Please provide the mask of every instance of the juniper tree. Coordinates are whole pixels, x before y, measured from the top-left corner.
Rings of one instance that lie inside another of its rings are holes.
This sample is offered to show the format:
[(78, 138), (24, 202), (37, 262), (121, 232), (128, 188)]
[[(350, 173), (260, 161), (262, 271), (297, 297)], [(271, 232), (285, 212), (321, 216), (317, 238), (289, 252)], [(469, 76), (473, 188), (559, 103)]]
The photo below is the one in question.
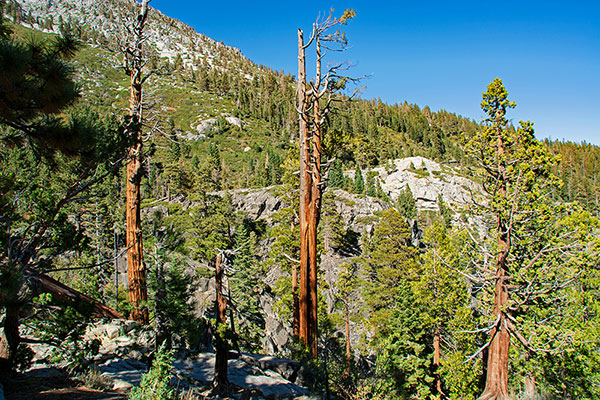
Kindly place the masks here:
[[(299, 208), (300, 230), (300, 303), (299, 334), (304, 345), (309, 348), (314, 357), (317, 358), (318, 314), (318, 298), (317, 294), (318, 278), (317, 234), (321, 211), (321, 199), (324, 186), (324, 174), (322, 170), (323, 144), (324, 130), (335, 92), (343, 90), (349, 78), (339, 75), (343, 65), (335, 65), (326, 70), (322, 66), (322, 62), (328, 51), (343, 51), (347, 45), (345, 34), (339, 30), (330, 32), (337, 26), (346, 24), (356, 13), (349, 8), (338, 18), (331, 15), (318, 19), (313, 25), (312, 36), (305, 45), (302, 30), (298, 29), (298, 69), (297, 110), (299, 115), (300, 169), (300, 201)], [(316, 72), (313, 80), (306, 82), (305, 51), (313, 42), (315, 46), (315, 60)]]
[(143, 259), (143, 243), (140, 208), (141, 198), (141, 191), (140, 186), (143, 174), (143, 146), (142, 133), (143, 117), (142, 86), (149, 75), (144, 76), (143, 71), (145, 61), (142, 49), (145, 40), (144, 29), (147, 20), (149, 0), (143, 0), (136, 20), (128, 29), (133, 37), (131, 44), (123, 48), (124, 58), (123, 62), (126, 75), (130, 78), (129, 116), (126, 131), (131, 143), (129, 150), (127, 166), (126, 205), (126, 233), (129, 293), (130, 301), (133, 307), (131, 318), (143, 323), (149, 323), (149, 315), (145, 303), (147, 299), (146, 274)]
[[(549, 193), (560, 182), (550, 171), (558, 160), (535, 138), (532, 122), (520, 122), (519, 128), (512, 128), (505, 113), (516, 105), (508, 99), (508, 94), (501, 80), (496, 78), (483, 94), (482, 109), (487, 115), (480, 131), (467, 142), (466, 151), (479, 164), (484, 192), (488, 195), (486, 206), (483, 201), (472, 209), (489, 224), (491, 242), (479, 241), (488, 246), (479, 250), (482, 258), (479, 262), (481, 277), (475, 283), (484, 287), (488, 306), (485, 310), (489, 319), (488, 340), (480, 351), (487, 350), (486, 387), (480, 399), (510, 399), (509, 372), (513, 343), (519, 344), (521, 350), (533, 359), (544, 354), (560, 354), (563, 347), (568, 347), (574, 333), (568, 329), (558, 328), (565, 319), (574, 299), (572, 291), (581, 281), (581, 275), (597, 250), (594, 235), (598, 223), (572, 205), (562, 205), (552, 202)], [(524, 365), (524, 373), (530, 384), (537, 374)]]

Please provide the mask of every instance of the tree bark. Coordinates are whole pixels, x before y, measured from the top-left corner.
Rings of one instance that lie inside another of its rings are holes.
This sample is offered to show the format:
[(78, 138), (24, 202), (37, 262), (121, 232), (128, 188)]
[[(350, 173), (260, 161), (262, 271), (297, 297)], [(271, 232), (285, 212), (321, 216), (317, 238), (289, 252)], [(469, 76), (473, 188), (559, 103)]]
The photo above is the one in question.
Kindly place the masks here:
[[(139, 142), (132, 146), (129, 150), (129, 158), (127, 162), (127, 203), (126, 207), (127, 235), (127, 274), (129, 281), (129, 300), (133, 308), (131, 318), (144, 324), (148, 324), (148, 310), (144, 304), (148, 298), (146, 286), (146, 273), (142, 257), (143, 252), (142, 237), (142, 223), (140, 212), (141, 191), (140, 186), (142, 171), (142, 162), (141, 158), (142, 146), (139, 130), (133, 133)], [(136, 107), (141, 100), (141, 86), (137, 89), (132, 77), (131, 96), (132, 107)], [(132, 124), (139, 125), (138, 118), (131, 116), (137, 121)]]
[[(312, 103), (313, 111), (313, 128), (311, 156), (310, 162), (311, 188), (310, 201), (308, 214), (309, 278), (309, 296), (310, 300), (309, 329), (309, 345), (311, 352), (316, 359), (318, 355), (318, 268), (317, 237), (318, 227), (320, 219), (321, 209), (322, 182), (321, 171), (322, 143), (321, 145), (322, 131), (322, 117), (319, 102), (320, 97), (318, 93), (313, 93), (313, 99)], [(321, 45), (317, 36), (316, 45), (316, 79), (315, 86), (313, 90), (318, 91), (321, 85)]]
[[(496, 268), (494, 302), (494, 315), (498, 322), (491, 331), (490, 345), (488, 349), (486, 384), (484, 391), (479, 400), (496, 399), (494, 400), (510, 399), (508, 385), (508, 369), (510, 342), (510, 334), (507, 327), (505, 310), (509, 299), (509, 295), (507, 287), (507, 281), (509, 277), (509, 267), (507, 259), (510, 247), (510, 240), (509, 225), (500, 212), (497, 217), (498, 241), (498, 252), (496, 262)], [(499, 131), (498, 133), (497, 155), (498, 159), (499, 193), (502, 198), (506, 198), (507, 188), (506, 167), (502, 160), (504, 155), (504, 145)]]
[[(442, 386), (442, 379), (440, 373), (441, 345), (440, 347), (441, 337), (441, 327), (436, 323), (434, 327), (434, 336), (433, 340), (434, 354), (434, 371), (435, 387), (438, 395), (443, 397)], [(440, 295), (438, 288), (438, 272), (435, 263), (433, 265), (434, 280), (433, 278), (433, 294), (436, 301), (439, 299)]]
[(149, 322), (148, 310), (145, 304), (147, 300), (147, 292), (145, 267), (143, 263), (143, 251), (140, 207), (141, 199), (142, 155), (142, 139), (141, 134), (142, 112), (142, 68), (143, 64), (142, 55), (143, 29), (147, 17), (146, 1), (144, 1), (136, 23), (134, 27), (135, 45), (132, 51), (131, 64), (128, 70), (131, 79), (130, 92), (130, 119), (127, 132), (133, 143), (128, 152), (126, 198), (126, 235), (129, 291), (129, 300), (133, 307), (131, 318), (144, 324)]
[(310, 303), (309, 290), (309, 270), (310, 270), (308, 234), (308, 214), (311, 194), (310, 190), (312, 181), (309, 169), (310, 155), (308, 132), (308, 118), (306, 114), (306, 85), (305, 56), (303, 37), (303, 32), (299, 28), (298, 33), (298, 107), (299, 115), (300, 157), (300, 190), (299, 213), (300, 237), (300, 282), (299, 305), (299, 336), (300, 340), (305, 346), (309, 346)]
[[(67, 286), (48, 276), (31, 269), (25, 271), (30, 277), (31, 286), (34, 288), (32, 295), (37, 295), (41, 293), (51, 293), (54, 299), (69, 303), (87, 303), (93, 306), (92, 315), (99, 318), (115, 318), (124, 319), (123, 315), (80, 292)], [(0, 331), (0, 376), (6, 376), (13, 368), (15, 355), (21, 340), (19, 332), (19, 312), (20, 306), (10, 306), (5, 308), (5, 314), (2, 328)]]
[(228, 348), (226, 339), (223, 335), (224, 328), (226, 325), (226, 315), (227, 305), (226, 300), (223, 294), (223, 277), (224, 273), (223, 262), (223, 258), (222, 254), (218, 254), (214, 260), (215, 268), (216, 305), (215, 348), (215, 372), (214, 376), (213, 387), (221, 389), (228, 385), (227, 373), (228, 353)]
[(42, 275), (31, 269), (27, 269), (27, 273), (31, 275), (31, 280), (32, 284), (36, 289), (35, 293), (48, 293), (52, 294), (53, 299), (68, 303), (87, 303), (93, 306), (92, 315), (98, 318), (121, 319), (125, 318), (122, 314), (97, 301), (89, 296), (61, 283), (55, 279), (43, 274)]

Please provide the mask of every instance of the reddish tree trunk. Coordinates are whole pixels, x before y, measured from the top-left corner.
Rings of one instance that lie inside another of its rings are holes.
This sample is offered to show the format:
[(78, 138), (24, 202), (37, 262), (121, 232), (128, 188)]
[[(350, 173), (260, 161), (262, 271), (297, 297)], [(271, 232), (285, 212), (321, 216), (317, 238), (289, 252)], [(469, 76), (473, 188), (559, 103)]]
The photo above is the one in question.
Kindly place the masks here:
[[(441, 337), (441, 330), (440, 326), (436, 324), (434, 327), (434, 336), (433, 340), (434, 352), (434, 372), (435, 386), (437, 393), (443, 397), (442, 386), (442, 379), (440, 373), (441, 345), (440, 347)], [(437, 269), (434, 262), (433, 269), (434, 274), (433, 285), (433, 293), (435, 300), (439, 299), (440, 295), (438, 288), (438, 284), (437, 279), (438, 274)]]
[(320, 217), (320, 203), (321, 193), (320, 186), (321, 182), (320, 171), (320, 152), (316, 151), (316, 147), (315, 142), (317, 142), (320, 150), (320, 142), (318, 138), (317, 128), (313, 135), (313, 150), (312, 155), (314, 162), (312, 166), (312, 177), (311, 200), (308, 218), (308, 227), (309, 277), (309, 296), (310, 300), (309, 329), (310, 348), (315, 359), (317, 356), (318, 326), (318, 295), (317, 291), (318, 283), (318, 265), (317, 242), (318, 225)]
[(503, 310), (508, 301), (508, 294), (505, 283), (506, 274), (504, 268), (499, 268), (497, 273), (496, 280), (494, 310), (494, 314), (498, 320), (498, 324), (491, 330), (491, 343), (488, 350), (486, 385), (484, 392), (479, 399), (481, 400), (494, 399), (498, 400), (505, 399), (509, 399), (508, 380), (508, 367), (510, 343), (510, 336), (506, 324), (506, 317)]
[[(510, 235), (507, 222), (500, 213), (497, 218), (498, 240), (498, 253), (496, 263), (496, 276), (494, 302), (494, 315), (498, 322), (491, 332), (491, 341), (488, 351), (486, 383), (484, 391), (479, 400), (497, 399), (495, 400), (509, 399), (508, 378), (508, 369), (510, 342), (510, 334), (507, 327), (505, 311), (509, 298), (507, 283), (509, 276), (508, 256), (510, 247)], [(499, 178), (500, 182), (499, 193), (501, 197), (506, 197), (506, 167), (501, 160), (499, 166)], [(498, 133), (498, 142), (497, 151), (498, 159), (502, 160), (504, 153), (504, 148), (500, 133)]]
[(299, 303), (299, 337), (301, 341), (305, 346), (309, 346), (310, 303), (309, 290), (309, 272), (310, 268), (308, 240), (309, 239), (308, 228), (308, 214), (310, 202), (311, 175), (309, 169), (310, 154), (308, 133), (308, 124), (306, 112), (305, 57), (303, 37), (303, 32), (299, 28), (298, 33), (298, 109), (300, 113), (299, 122), (300, 148), (300, 190), (299, 213), (300, 237), (300, 280)]
[[(321, 142), (322, 134), (321, 122), (322, 117), (319, 104), (319, 97), (317, 93), (313, 93), (313, 129), (311, 159), (310, 169), (312, 181), (311, 182), (311, 193), (308, 217), (309, 272), (309, 295), (310, 299), (309, 332), (309, 346), (312, 354), (316, 359), (318, 354), (318, 267), (317, 240), (318, 225), (320, 220), (321, 206), (322, 183), (321, 172), (321, 164), (322, 146)], [(316, 39), (316, 54), (317, 58), (316, 67), (316, 79), (315, 90), (319, 90), (321, 83), (321, 52), (320, 41)]]
[(127, 164), (127, 189), (126, 220), (127, 226), (126, 237), (128, 250), (127, 251), (129, 294), (129, 300), (133, 307), (130, 317), (134, 320), (147, 324), (148, 322), (148, 311), (145, 304), (147, 300), (147, 294), (145, 270), (142, 258), (143, 251), (142, 238), (140, 208), (140, 186), (141, 164), (140, 155), (142, 145), (140, 144), (131, 148), (129, 152), (130, 159)]
[(131, 79), (130, 96), (130, 120), (128, 126), (128, 134), (134, 143), (130, 148), (128, 153), (126, 199), (126, 234), (128, 269), (129, 299), (133, 307), (131, 318), (147, 325), (149, 318), (146, 304), (147, 298), (146, 275), (142, 257), (143, 251), (140, 210), (141, 194), (140, 186), (142, 174), (142, 142), (141, 133), (142, 111), (142, 54), (143, 30), (147, 15), (146, 10), (147, 1), (144, 0), (140, 14), (134, 27), (135, 43), (130, 66), (128, 72)]
[(215, 370), (213, 386), (217, 388), (222, 388), (228, 384), (227, 372), (228, 354), (228, 348), (226, 338), (222, 337), (223, 329), (226, 324), (226, 317), (227, 305), (226, 300), (223, 294), (223, 278), (224, 272), (222, 254), (216, 256), (214, 263), (215, 267), (216, 307), (215, 352)]

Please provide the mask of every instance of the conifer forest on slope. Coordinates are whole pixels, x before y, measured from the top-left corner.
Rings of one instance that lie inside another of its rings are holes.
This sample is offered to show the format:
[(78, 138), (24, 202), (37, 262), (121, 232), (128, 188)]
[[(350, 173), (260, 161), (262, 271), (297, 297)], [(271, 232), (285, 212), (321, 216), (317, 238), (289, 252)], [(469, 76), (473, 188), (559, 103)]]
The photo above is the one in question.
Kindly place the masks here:
[[(240, 51), (206, 37), (142, 3), (123, 0), (94, 3), (1, 0), (0, 7), (0, 380), (9, 399), (30, 368), (56, 366), (72, 384), (108, 391), (114, 386), (100, 375), (100, 363), (113, 356), (102, 339), (89, 336), (101, 323), (129, 319), (148, 341), (134, 343), (121, 357), (133, 357), (145, 364), (142, 381), (114, 395), (136, 399), (267, 398), (265, 393), (230, 380), (233, 360), (262, 354), (280, 357), (296, 368), (286, 379), (299, 386), (307, 398), (350, 399), (600, 399), (599, 185), (600, 149), (594, 145), (536, 139), (532, 122), (511, 123), (510, 112), (517, 106), (498, 77), (482, 90), (482, 122), (416, 105), (362, 99), (352, 91), (362, 83), (344, 66), (329, 68), (327, 48), (343, 51), (348, 42), (342, 30), (355, 14), (352, 10), (319, 18), (298, 36), (299, 70), (296, 76), (251, 63)], [(213, 358), (210, 382), (184, 381), (175, 366), (202, 353)], [(315, 77), (305, 72), (304, 61), (324, 64)]]

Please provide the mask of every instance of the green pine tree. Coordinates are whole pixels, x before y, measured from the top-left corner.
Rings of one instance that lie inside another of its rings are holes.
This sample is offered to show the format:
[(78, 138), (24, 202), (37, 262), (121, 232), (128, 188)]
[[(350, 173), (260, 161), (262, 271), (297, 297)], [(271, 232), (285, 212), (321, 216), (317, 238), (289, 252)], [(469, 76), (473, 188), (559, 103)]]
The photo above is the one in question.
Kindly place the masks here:
[(344, 181), (343, 166), (340, 160), (337, 159), (333, 161), (329, 170), (328, 181), (328, 186), (332, 188), (344, 188)]
[(363, 176), (359, 165), (357, 164), (355, 171), (354, 184), (354, 192), (358, 194), (363, 194), (365, 191), (365, 185)]
[(396, 201), (399, 212), (406, 218), (414, 219), (417, 215), (416, 201), (415, 200), (409, 186), (407, 184), (404, 189), (400, 192)]
[(411, 287), (411, 282), (418, 278), (420, 269), (417, 250), (410, 245), (411, 234), (410, 229), (403, 216), (397, 210), (391, 209), (383, 212), (370, 241), (366, 244), (363, 256), (363, 296), (369, 310), (369, 323), (375, 335), (369, 345), (377, 355), (376, 371), (378, 384), (376, 392), (369, 395), (385, 398), (426, 398), (431, 394), (433, 378), (431, 371), (432, 356), (433, 352), (431, 334), (426, 328), (426, 312), (419, 305), (417, 297)]
[(377, 173), (374, 171), (368, 171), (367, 173), (366, 188), (366, 194), (369, 196), (376, 197), (377, 195), (377, 190), (375, 182), (376, 181)]
[[(590, 235), (599, 223), (576, 205), (563, 205), (552, 201), (550, 194), (559, 182), (551, 172), (557, 160), (535, 137), (532, 122), (521, 122), (518, 128), (511, 127), (506, 115), (508, 110), (515, 107), (515, 103), (508, 100), (508, 94), (501, 80), (496, 78), (483, 94), (481, 106), (487, 116), (478, 134), (470, 137), (466, 145), (467, 153), (479, 162), (481, 180), (489, 199), (486, 208), (473, 206), (472, 211), (487, 219), (490, 235), (489, 239), (481, 238), (480, 258), (476, 260), (494, 273), (480, 276), (486, 298), (486, 307), (481, 310), (487, 318), (483, 321), (490, 343), (488, 351), (486, 387), (482, 396), (502, 398), (517, 390), (523, 379), (536, 383), (545, 391), (551, 391), (556, 398), (580, 397), (582, 391), (597, 392), (591, 384), (576, 388), (570, 385), (553, 387), (555, 369), (529, 355), (560, 347), (575, 349), (564, 342), (566, 336), (577, 336), (579, 322), (571, 312), (579, 300), (575, 294), (584, 282), (582, 275), (589, 267), (590, 249), (597, 248), (597, 239)], [(592, 361), (583, 353), (579, 353), (583, 363)], [(559, 249), (571, 249), (565, 252)]]

